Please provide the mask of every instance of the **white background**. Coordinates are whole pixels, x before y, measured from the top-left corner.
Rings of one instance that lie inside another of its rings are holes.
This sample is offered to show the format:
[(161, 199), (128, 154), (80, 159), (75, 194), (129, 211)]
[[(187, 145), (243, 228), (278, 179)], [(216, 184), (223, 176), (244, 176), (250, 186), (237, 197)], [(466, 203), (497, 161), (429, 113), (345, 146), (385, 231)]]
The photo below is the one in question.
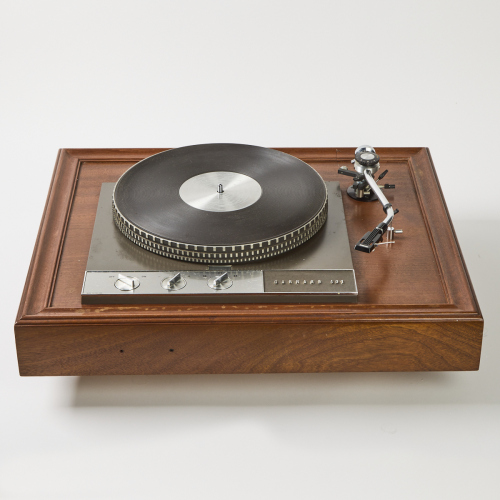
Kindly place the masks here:
[[(0, 1), (0, 114), (2, 234), (1, 238), (0, 435), (0, 499), (256, 499), (340, 498), (345, 499), (500, 499), (500, 394), (499, 285), (500, 213), (498, 200), (500, 89), (499, 3), (492, 0), (348, 1), (140, 1), (32, 2)], [(22, 378), (18, 375), (13, 325), (46, 197), (58, 147), (173, 147), (208, 142), (238, 142), (267, 146), (429, 146), (486, 322), (480, 372), (464, 373), (346, 374), (49, 378)]]

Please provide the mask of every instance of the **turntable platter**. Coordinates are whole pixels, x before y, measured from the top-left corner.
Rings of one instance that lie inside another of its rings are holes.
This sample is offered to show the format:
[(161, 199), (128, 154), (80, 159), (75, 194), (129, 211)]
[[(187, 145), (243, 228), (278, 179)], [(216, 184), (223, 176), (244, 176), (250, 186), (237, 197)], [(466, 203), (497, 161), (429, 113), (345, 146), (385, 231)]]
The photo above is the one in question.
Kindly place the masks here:
[(294, 248), (308, 239), (321, 228), (326, 218), (327, 195), (324, 181), (310, 166), (295, 157), (275, 150), (253, 146), (233, 144), (206, 144), (175, 149), (157, 154), (138, 163), (125, 172), (116, 184), (113, 196), (113, 207), (116, 224), (129, 239), (146, 249), (168, 257), (198, 262), (243, 262), (270, 257)]

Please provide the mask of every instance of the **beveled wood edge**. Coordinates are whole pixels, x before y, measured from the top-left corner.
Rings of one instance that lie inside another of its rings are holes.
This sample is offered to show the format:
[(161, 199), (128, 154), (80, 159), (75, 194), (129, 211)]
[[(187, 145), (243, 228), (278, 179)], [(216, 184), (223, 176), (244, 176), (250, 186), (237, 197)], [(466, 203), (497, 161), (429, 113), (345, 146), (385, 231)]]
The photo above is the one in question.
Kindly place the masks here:
[[(58, 153), (46, 202), (42, 216), (40, 225), (17, 316), (17, 320), (29, 314), (38, 314), (47, 308), (50, 302), (55, 281), (57, 275), (58, 265), (75, 190), (79, 167), (79, 159), (61, 148)], [(73, 186), (71, 190), (66, 189), (69, 185)]]
[(47, 212), (55, 177), (61, 158), (62, 150), (60, 149), (57, 155), (54, 169), (52, 175), (48, 193), (36, 239), (30, 263), (25, 281), (25, 283), (21, 297), (16, 319), (16, 324), (21, 317), (27, 316), (28, 303), (32, 300), (32, 296), (28, 293), (32, 275), (33, 275), (42, 231)]
[[(433, 248), (437, 257), (443, 282), (446, 284), (449, 302), (457, 306), (460, 310), (474, 312), (481, 316), (481, 312), (465, 263), (438, 177), (428, 148), (423, 148), (418, 154), (411, 157), (410, 161), (413, 166), (413, 170), (415, 177), (415, 185), (423, 204), (427, 207), (427, 219), (430, 213), (434, 215), (439, 213), (439, 218), (448, 222), (444, 228), (438, 228), (428, 222), (428, 234), (432, 238)], [(422, 163), (430, 165), (431, 171), (426, 175), (417, 175), (417, 168)], [(451, 252), (453, 258), (449, 257)], [(467, 294), (463, 295), (465, 290)]]
[(269, 324), (278, 323), (283, 325), (288, 324), (330, 324), (375, 322), (390, 323), (403, 323), (407, 322), (418, 323), (444, 323), (483, 322), (482, 316), (467, 314), (441, 314), (429, 315), (422, 311), (419, 315), (412, 314), (400, 315), (382, 315), (354, 314), (350, 316), (327, 314), (320, 315), (306, 314), (299, 315), (283, 314), (276, 315), (259, 313), (251, 315), (224, 314), (224, 311), (217, 311), (210, 314), (198, 313), (194, 314), (190, 310), (191, 314), (150, 316), (140, 314), (136, 315), (111, 315), (104, 317), (96, 315), (92, 317), (77, 315), (58, 316), (48, 315), (43, 317), (39, 315), (24, 317), (15, 326), (42, 326), (51, 325), (55, 326), (72, 325), (94, 325), (147, 324), (193, 324), (206, 325), (213, 324), (216, 320), (219, 325), (236, 324)]
[[(173, 309), (165, 312), (161, 306), (148, 306), (149, 311), (139, 311), (133, 306), (114, 307), (98, 306), (79, 309), (63, 309), (51, 308), (50, 304), (69, 216), (75, 193), (79, 168), (86, 161), (110, 161), (110, 155), (113, 161), (136, 161), (170, 148), (121, 149), (61, 149), (58, 155), (29, 270), (15, 325), (29, 325), (45, 323), (63, 324), (77, 322), (102, 323), (130, 321), (153, 322), (210, 322), (216, 317), (218, 321), (231, 322), (271, 322), (276, 320), (281, 322), (372, 321), (379, 319), (386, 321), (424, 321), (473, 320), (482, 321), (482, 316), (463, 259), (428, 148), (377, 148), (377, 152), (386, 161), (407, 161), (413, 170), (415, 185), (425, 203), (430, 193), (425, 193), (416, 182), (421, 180), (413, 166), (414, 161), (422, 161), (421, 154), (426, 155), (434, 176), (439, 196), (435, 203), (440, 201), (450, 225), (449, 232), (454, 243), (460, 264), (466, 275), (466, 285), (475, 308), (462, 309), (463, 304), (452, 303), (435, 305), (370, 306), (353, 304), (349, 307), (345, 305), (317, 304), (306, 305), (288, 304), (288, 309), (276, 311), (271, 303), (266, 310), (260, 308), (248, 309), (231, 310), (231, 306), (208, 305), (202, 310)], [(305, 161), (342, 161), (350, 159), (355, 148), (273, 148), (299, 157)], [(105, 321), (99, 313), (107, 309), (113, 310), (115, 314), (107, 314)], [(53, 233), (57, 234), (57, 245), (47, 245), (48, 240), (53, 238)], [(29, 286), (33, 283), (49, 283), (49, 287)], [(319, 312), (317, 307), (328, 307), (328, 311)], [(436, 259), (440, 265), (442, 260), (436, 252)], [(394, 312), (398, 307), (405, 310), (400, 313)], [(359, 307), (366, 308), (362, 314), (358, 311)], [(72, 186), (71, 190), (67, 190), (68, 184)], [(59, 213), (59, 217), (50, 217)], [(436, 236), (432, 230), (432, 239)]]
[[(173, 148), (121, 148), (111, 149), (107, 148), (85, 149), (69, 148), (71, 149), (63, 149), (67, 154), (78, 158), (81, 162), (88, 161), (139, 161), (149, 156), (172, 149)], [(299, 156), (303, 161), (343, 161), (352, 159), (356, 147), (346, 148), (322, 147), (307, 148), (295, 147), (274, 147), (273, 149), (295, 156)], [(410, 156), (416, 154), (420, 151), (426, 148), (420, 147), (406, 147), (402, 148), (386, 147), (377, 148), (378, 154), (386, 161), (408, 161)], [(118, 153), (120, 154), (120, 159), (115, 159)]]
[[(418, 177), (415, 168), (415, 163), (412, 159), (417, 156), (426, 148), (422, 148), (418, 153), (408, 159), (408, 169), (413, 182), (421, 212), (435, 259), (444, 293), (448, 304), (454, 303), (450, 291), (450, 286), (443, 272), (441, 255), (438, 251), (435, 239), (435, 233), (432, 228), (427, 212), (425, 209), (428, 203), (425, 196), (428, 192), (419, 185)], [(429, 156), (427, 159), (427, 163), (433, 168), (432, 163)], [(430, 198), (435, 202), (438, 200)], [(443, 193), (439, 193), (441, 198)], [(442, 203), (444, 203), (444, 199), (441, 199)], [(438, 182), (437, 178), (434, 179)]]

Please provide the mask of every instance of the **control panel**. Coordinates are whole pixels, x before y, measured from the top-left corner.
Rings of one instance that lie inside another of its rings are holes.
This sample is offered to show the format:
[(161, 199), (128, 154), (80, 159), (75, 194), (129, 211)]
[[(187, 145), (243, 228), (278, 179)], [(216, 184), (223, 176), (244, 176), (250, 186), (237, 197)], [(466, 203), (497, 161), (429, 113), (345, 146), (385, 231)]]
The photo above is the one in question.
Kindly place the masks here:
[[(222, 295), (235, 298), (232, 300), (222, 299), (231, 302), (281, 302), (278, 296), (294, 295), (315, 296), (343, 296), (349, 298), (348, 302), (356, 301), (357, 291), (353, 270), (271, 270), (267, 271), (257, 270), (233, 270), (223, 269), (200, 271), (86, 271), (82, 292), (82, 303), (162, 303), (217, 302), (209, 298)], [(196, 300), (197, 296), (205, 299)]]

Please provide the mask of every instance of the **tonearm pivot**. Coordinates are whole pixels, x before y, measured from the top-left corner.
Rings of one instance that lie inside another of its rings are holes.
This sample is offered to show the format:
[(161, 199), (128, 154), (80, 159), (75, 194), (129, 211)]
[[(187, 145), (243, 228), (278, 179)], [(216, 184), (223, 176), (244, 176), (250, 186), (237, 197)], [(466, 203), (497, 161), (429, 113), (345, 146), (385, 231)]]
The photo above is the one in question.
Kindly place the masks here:
[[(386, 215), (385, 219), (370, 232), (367, 232), (356, 244), (354, 248), (356, 250), (368, 253), (372, 252), (378, 245), (394, 243), (394, 234), (398, 234), (404, 232), (401, 230), (395, 230), (392, 226), (393, 218), (399, 211), (393, 209), (392, 205), (383, 194), (382, 189), (394, 189), (396, 185), (392, 184), (377, 185), (377, 182), (381, 180), (388, 173), (388, 169), (382, 172), (376, 181), (374, 176), (380, 169), (379, 157), (373, 147), (364, 144), (355, 150), (355, 157), (352, 161), (355, 171), (351, 171), (345, 166), (340, 167), (338, 171), (339, 174), (350, 176), (354, 178), (354, 184), (348, 188), (347, 193), (353, 199), (366, 202), (379, 200)], [(384, 234), (387, 234), (386, 241), (382, 241)]]

